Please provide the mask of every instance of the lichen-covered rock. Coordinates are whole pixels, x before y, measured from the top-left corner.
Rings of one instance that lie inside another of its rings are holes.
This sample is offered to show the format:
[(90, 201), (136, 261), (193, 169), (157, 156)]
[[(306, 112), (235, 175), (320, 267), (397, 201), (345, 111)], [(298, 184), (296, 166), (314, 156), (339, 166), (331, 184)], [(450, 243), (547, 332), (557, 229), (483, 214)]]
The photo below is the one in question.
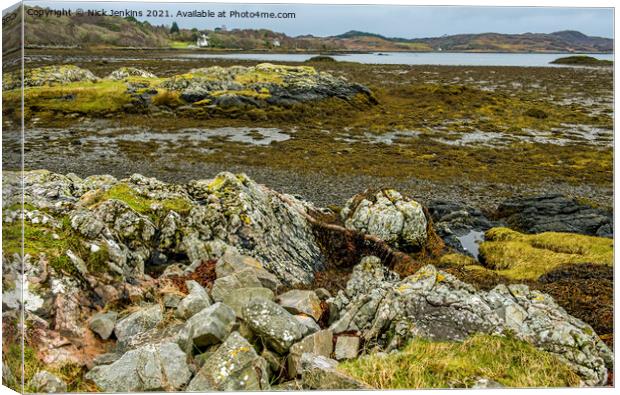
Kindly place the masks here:
[(113, 311), (97, 314), (92, 317), (89, 323), (89, 327), (92, 331), (96, 333), (103, 339), (108, 339), (114, 330), (118, 314)]
[(127, 352), (119, 359), (108, 365), (100, 365), (93, 368), (85, 377), (93, 381), (103, 392), (127, 392), (150, 391), (178, 391), (189, 381), (191, 373), (186, 362), (186, 354), (174, 343), (164, 343), (160, 344), (149, 344)]
[(204, 288), (194, 280), (188, 280), (186, 284), (189, 294), (180, 301), (176, 309), (176, 316), (183, 319), (187, 319), (189, 318), (211, 305), (211, 300), (208, 294)]
[(607, 379), (607, 367), (612, 366), (613, 354), (588, 325), (569, 315), (547, 295), (530, 289), (524, 285), (498, 286), (489, 292), (481, 291), (430, 265), (422, 268), (414, 274), (401, 280), (382, 266), (378, 258), (367, 258), (354, 269), (346, 289), (330, 300), (330, 305), (339, 311), (329, 328), (336, 333), (359, 331), (366, 342), (374, 342), (388, 349), (400, 346), (413, 337), (423, 337), (436, 340), (462, 340), (476, 333), (500, 334), (509, 330), (518, 338), (556, 355), (574, 369), (588, 385), (603, 385)]
[(233, 332), (218, 349), (207, 358), (202, 367), (188, 385), (187, 391), (257, 391), (270, 389), (267, 362), (257, 354), (253, 346), (237, 332)]
[(346, 79), (335, 77), (328, 73), (318, 71), (312, 67), (306, 66), (287, 66), (264, 63), (252, 67), (234, 66), (226, 68), (217, 66), (192, 70), (186, 75), (174, 76), (164, 81), (160, 87), (170, 90), (180, 92), (180, 96), (186, 101), (191, 103), (207, 101), (211, 104), (224, 107), (239, 106), (261, 107), (270, 104), (284, 106), (289, 106), (293, 104), (335, 97), (346, 100), (351, 100), (357, 96), (365, 99), (367, 103), (376, 103), (376, 99), (370, 90), (362, 85), (349, 83)]
[[(30, 87), (48, 85), (58, 85), (67, 84), (73, 82), (80, 82), (85, 81), (94, 82), (99, 79), (90, 71), (73, 65), (51, 65), (38, 68), (28, 67), (24, 69), (24, 87)], [(21, 80), (18, 76), (7, 73), (3, 75), (3, 90), (9, 90), (21, 87)]]
[(322, 314), (321, 302), (315, 292), (310, 290), (292, 290), (279, 295), (277, 296), (277, 302), (288, 311), (294, 314), (305, 314), (313, 318), (318, 321)]
[(347, 229), (356, 230), (363, 233), (376, 236), (396, 248), (404, 250), (419, 250), (425, 245), (427, 237), (427, 220), (422, 206), (417, 202), (401, 195), (398, 191), (385, 189), (377, 192), (369, 191), (351, 198), (342, 210), (341, 215)]
[(322, 330), (306, 337), (302, 340), (291, 347), (287, 359), (288, 373), (290, 378), (294, 378), (301, 374), (300, 362), (301, 356), (305, 353), (310, 353), (316, 355), (327, 357), (330, 357), (333, 351), (333, 333), (329, 330)]
[(44, 393), (62, 393), (67, 392), (67, 387), (66, 383), (52, 373), (45, 371), (38, 371), (32, 378), (29, 383), (29, 386), (37, 392)]
[(241, 318), (243, 313), (243, 307), (251, 301), (260, 298), (272, 301), (275, 297), (273, 291), (267, 288), (257, 287), (246, 287), (230, 290), (223, 298), (223, 303), (234, 310), (237, 317)]
[(133, 67), (122, 67), (110, 73), (107, 78), (113, 80), (123, 80), (129, 77), (152, 78), (157, 78), (155, 74), (148, 72), (148, 71)]
[[(276, 291), (281, 282), (289, 285), (312, 282), (315, 271), (324, 269), (325, 259), (305, 215), (315, 208), (289, 195), (280, 194), (256, 183), (243, 174), (222, 173), (212, 179), (192, 181), (184, 185), (169, 184), (136, 174), (120, 181), (110, 176), (93, 176), (82, 179), (72, 174), (61, 175), (42, 170), (24, 172), (23, 194), (25, 203), (46, 211), (46, 224), (62, 226), (61, 217), (68, 216), (72, 228), (84, 241), (103, 250), (107, 256), (101, 256), (102, 269), (127, 278), (142, 278), (145, 267), (151, 262), (166, 262), (170, 257), (187, 256), (192, 268), (207, 260), (219, 259), (231, 249), (230, 261), (221, 265), (221, 272), (251, 270), (262, 285)], [(3, 172), (3, 195), (5, 207), (20, 202), (18, 191), (21, 187), (20, 173)], [(82, 260), (87, 261), (87, 256), (79, 256)]]
[(216, 301), (223, 301), (226, 296), (233, 290), (241, 288), (261, 288), (262, 284), (255, 275), (253, 271), (249, 269), (244, 269), (246, 270), (239, 271), (224, 277), (218, 278), (214, 281), (211, 291), (212, 298)]
[(163, 318), (162, 310), (159, 305), (154, 305), (149, 307), (143, 308), (116, 322), (114, 333), (119, 341), (125, 340), (131, 337), (147, 331), (155, 327)]
[(189, 319), (186, 324), (186, 328), (194, 346), (199, 347), (203, 347), (219, 343), (225, 340), (232, 330), (236, 318), (235, 313), (231, 308), (222, 303), (218, 302), (204, 309)]
[(271, 301), (264, 299), (256, 299), (247, 304), (243, 310), (243, 317), (248, 326), (269, 346), (275, 351), (282, 354), (286, 353), (293, 344), (301, 339), (306, 330), (292, 315), (279, 305)]
[(251, 270), (252, 272), (261, 283), (263, 287), (269, 288), (273, 291), (277, 290), (281, 283), (276, 276), (264, 269), (262, 264), (257, 260), (249, 256), (239, 254), (237, 250), (229, 247), (216, 264), (216, 276), (219, 278), (227, 276), (237, 272), (248, 270)]

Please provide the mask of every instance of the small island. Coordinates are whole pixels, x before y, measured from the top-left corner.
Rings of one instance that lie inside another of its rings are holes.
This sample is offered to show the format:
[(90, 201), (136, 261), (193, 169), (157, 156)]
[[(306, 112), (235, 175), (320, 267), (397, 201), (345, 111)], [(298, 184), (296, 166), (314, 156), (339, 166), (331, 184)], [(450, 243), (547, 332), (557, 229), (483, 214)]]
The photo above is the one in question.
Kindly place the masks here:
[(568, 65), (589, 66), (613, 66), (613, 61), (608, 60), (604, 60), (598, 59), (590, 56), (580, 55), (572, 56), (564, 57), (556, 59), (549, 63), (554, 64)]

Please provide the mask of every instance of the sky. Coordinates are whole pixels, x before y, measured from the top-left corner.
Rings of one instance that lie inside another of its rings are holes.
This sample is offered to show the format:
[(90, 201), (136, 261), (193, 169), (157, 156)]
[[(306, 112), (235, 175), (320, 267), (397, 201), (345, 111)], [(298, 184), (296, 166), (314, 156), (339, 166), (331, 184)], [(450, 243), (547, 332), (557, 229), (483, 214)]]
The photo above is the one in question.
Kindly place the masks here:
[[(246, 4), (165, 3), (99, 2), (25, 1), (29, 4), (53, 8), (94, 9), (142, 11), (143, 16), (137, 18), (158, 25), (170, 25), (174, 20), (182, 28), (212, 29), (224, 25), (229, 29), (240, 28), (265, 28), (292, 36), (311, 34), (317, 36), (327, 36), (340, 34), (352, 30), (371, 32), (390, 37), (416, 38), (467, 33), (495, 32), (500, 33), (549, 33), (562, 30), (577, 30), (588, 35), (613, 38), (613, 8), (513, 7), (403, 6), (373, 5), (326, 5), (292, 4), (288, 5)], [(264, 19), (204, 17), (190, 18), (176, 17), (177, 11), (208, 10), (215, 12), (236, 10), (240, 11), (295, 12), (295, 19)], [(154, 8), (167, 12), (172, 16), (163, 18), (147, 17), (146, 10)]]

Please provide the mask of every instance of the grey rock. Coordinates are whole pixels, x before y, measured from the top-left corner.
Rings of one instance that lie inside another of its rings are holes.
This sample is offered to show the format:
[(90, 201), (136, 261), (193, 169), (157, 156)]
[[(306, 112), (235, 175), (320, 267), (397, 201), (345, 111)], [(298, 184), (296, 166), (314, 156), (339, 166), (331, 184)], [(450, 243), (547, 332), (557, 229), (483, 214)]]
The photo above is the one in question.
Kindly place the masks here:
[(241, 318), (243, 314), (243, 309), (246, 304), (255, 299), (261, 298), (272, 301), (275, 297), (273, 291), (267, 288), (257, 287), (248, 287), (242, 288), (234, 289), (224, 296), (223, 303), (233, 309), (237, 317)]
[(213, 284), (211, 291), (212, 298), (216, 301), (223, 301), (224, 299), (232, 290), (242, 288), (255, 288), (262, 287), (262, 285), (252, 270), (247, 269), (216, 279)]
[(304, 315), (299, 315), (299, 314), (294, 316), (296, 320), (300, 323), (305, 327), (306, 331), (304, 335), (315, 333), (321, 329), (320, 327), (314, 319), (308, 316)]
[(193, 343), (197, 347), (203, 347), (219, 343), (225, 340), (232, 330), (235, 319), (235, 313), (231, 308), (222, 303), (218, 302), (202, 310), (187, 321), (186, 325), (190, 337)]
[(212, 355), (208, 357), (203, 366), (191, 381), (186, 390), (191, 391), (254, 391), (270, 389), (267, 363), (262, 357), (258, 356), (251, 344), (237, 333), (233, 332), (217, 350)]
[(167, 391), (178, 391), (189, 381), (191, 374), (186, 362), (186, 354), (174, 343), (163, 343), (158, 345), (149, 344), (127, 352), (119, 359), (111, 364), (97, 366), (85, 375), (86, 379), (91, 379), (102, 391), (109, 392)]
[(114, 332), (118, 340), (121, 341), (149, 330), (155, 327), (163, 318), (162, 310), (159, 305), (155, 305), (143, 308), (117, 321), (115, 327)]
[(129, 77), (154, 78), (157, 76), (145, 70), (133, 67), (122, 67), (112, 72), (108, 75), (107, 79), (116, 80), (123, 80)]
[(257, 260), (249, 256), (239, 254), (235, 249), (229, 248), (219, 260), (216, 265), (216, 274), (218, 278), (227, 276), (239, 272), (247, 270), (252, 271), (263, 287), (276, 291), (281, 284), (277, 277), (273, 274), (264, 269), (262, 264)]
[(339, 390), (362, 389), (369, 389), (367, 385), (337, 370), (338, 362), (332, 359), (323, 356), (319, 356), (309, 353), (304, 353), (301, 358), (300, 362), (301, 366), (301, 381), (304, 388), (320, 390)]
[(509, 329), (518, 338), (557, 356), (578, 373), (587, 385), (601, 385), (607, 381), (607, 368), (612, 364), (613, 354), (588, 325), (566, 313), (550, 296), (530, 289), (524, 285), (500, 285), (488, 292), (481, 291), (430, 265), (422, 268), (412, 275), (401, 280), (383, 267), (378, 259), (364, 259), (362, 263), (354, 268), (346, 290), (330, 300), (331, 305), (339, 309), (337, 318), (330, 327), (335, 333), (359, 331), (363, 340), (375, 342), (388, 351), (405, 344), (410, 338), (421, 337), (436, 340), (462, 340), (476, 333), (500, 334)]
[(290, 378), (294, 378), (301, 374), (301, 367), (300, 363), (301, 357), (304, 353), (310, 353), (316, 355), (327, 357), (330, 357), (333, 351), (333, 333), (329, 330), (322, 330), (306, 337), (302, 340), (291, 347), (287, 359), (288, 373)]
[(163, 307), (176, 309), (179, 305), (182, 299), (183, 299), (183, 295), (182, 294), (169, 292), (162, 295), (162, 301), (164, 305), (165, 306)]
[(281, 354), (286, 353), (293, 344), (302, 338), (303, 334), (306, 332), (304, 327), (288, 312), (283, 308), (275, 303), (264, 299), (256, 299), (247, 304), (243, 310), (243, 317), (246, 323), (250, 328), (254, 332), (268, 345), (275, 351)]
[(367, 191), (360, 196), (355, 196), (347, 202), (341, 213), (342, 218), (347, 229), (356, 230), (363, 233), (376, 236), (395, 247), (404, 250), (420, 250), (426, 242), (427, 235), (426, 231), (427, 220), (421, 205), (415, 201), (403, 196), (397, 191), (389, 189), (384, 189), (377, 192)]
[(89, 323), (89, 328), (94, 332), (98, 334), (104, 340), (109, 338), (114, 330), (118, 314), (113, 311), (103, 313), (98, 313), (92, 317)]
[(335, 359), (339, 361), (347, 359), (353, 359), (357, 357), (359, 352), (360, 342), (360, 338), (356, 336), (338, 336), (335, 347), (334, 355)]
[(493, 380), (486, 378), (478, 378), (474, 384), (471, 388), (474, 389), (492, 389), (503, 388), (504, 386), (497, 382)]
[(499, 205), (496, 213), (497, 217), (506, 223), (512, 228), (527, 233), (538, 233), (550, 231), (576, 233), (594, 236), (613, 237), (613, 213), (581, 204), (576, 200), (556, 194), (549, 194), (535, 197), (517, 197), (506, 200)]
[(277, 298), (277, 302), (288, 311), (294, 314), (305, 314), (313, 318), (318, 321), (322, 314), (321, 301), (315, 293), (314, 291), (304, 290), (292, 290), (281, 294)]
[(322, 302), (332, 297), (331, 293), (326, 289), (324, 288), (319, 288), (314, 290), (316, 294)]
[(187, 296), (181, 300), (177, 307), (176, 312), (177, 317), (183, 319), (187, 319), (201, 311), (205, 308), (211, 305), (211, 299), (204, 288), (194, 280), (185, 281), (189, 292)]
[(107, 365), (112, 363), (116, 361), (122, 357), (122, 354), (114, 353), (105, 353), (103, 354), (97, 355), (93, 360), (93, 364), (96, 365)]
[(29, 384), (29, 386), (37, 392), (44, 393), (62, 393), (67, 392), (67, 384), (62, 380), (53, 374), (49, 372), (43, 370), (36, 373), (32, 378)]

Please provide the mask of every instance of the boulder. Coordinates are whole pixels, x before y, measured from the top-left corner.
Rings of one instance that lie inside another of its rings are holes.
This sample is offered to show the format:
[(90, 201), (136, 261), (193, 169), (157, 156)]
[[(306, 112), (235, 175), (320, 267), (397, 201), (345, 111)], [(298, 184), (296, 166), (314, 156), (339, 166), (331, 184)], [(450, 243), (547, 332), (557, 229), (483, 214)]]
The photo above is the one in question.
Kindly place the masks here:
[(301, 356), (305, 353), (310, 353), (316, 355), (327, 357), (331, 356), (333, 349), (333, 333), (329, 330), (322, 330), (306, 337), (302, 340), (291, 347), (287, 359), (288, 373), (290, 378), (294, 378), (301, 374), (301, 369), (300, 362)]
[(254, 300), (261, 298), (272, 301), (275, 297), (273, 291), (267, 288), (257, 287), (248, 287), (242, 288), (234, 289), (224, 296), (223, 303), (233, 309), (237, 317), (241, 318), (243, 314), (243, 309), (245, 305)]
[(203, 347), (219, 343), (225, 340), (232, 330), (235, 320), (235, 312), (229, 307), (222, 303), (218, 302), (202, 310), (193, 316), (187, 321), (186, 326), (189, 336), (192, 340), (194, 346), (199, 347)]
[(163, 319), (162, 310), (159, 305), (151, 305), (153, 306), (143, 308), (117, 321), (114, 330), (115, 335), (120, 342), (131, 337), (147, 331), (153, 328)]
[(305, 314), (313, 318), (318, 321), (322, 314), (321, 302), (320, 300), (314, 291), (306, 290), (292, 290), (279, 295), (277, 296), (277, 302), (288, 311), (293, 314)]
[(613, 354), (588, 325), (569, 315), (547, 295), (523, 285), (500, 285), (489, 291), (480, 291), (431, 265), (425, 266), (412, 275), (402, 279), (382, 266), (380, 260), (374, 258), (365, 260), (354, 268), (346, 289), (330, 300), (331, 305), (339, 311), (330, 327), (335, 333), (359, 331), (363, 340), (374, 342), (388, 350), (404, 345), (411, 338), (420, 337), (436, 340), (462, 340), (476, 333), (501, 334), (508, 330), (518, 338), (557, 356), (578, 373), (587, 385), (603, 385), (607, 379), (607, 368), (612, 365)]
[(96, 333), (103, 339), (108, 339), (111, 335), (115, 328), (118, 313), (112, 311), (104, 313), (98, 313), (92, 317), (89, 323), (89, 327), (92, 331)]
[(256, 299), (245, 305), (243, 309), (243, 317), (246, 323), (250, 328), (254, 332), (270, 347), (275, 351), (281, 354), (286, 353), (293, 344), (301, 339), (306, 330), (292, 315), (279, 305), (271, 301), (264, 299)]
[(189, 292), (187, 296), (180, 301), (176, 309), (176, 316), (182, 319), (187, 319), (201, 311), (205, 308), (211, 305), (211, 299), (203, 287), (194, 280), (189, 280), (185, 282)]
[(252, 345), (237, 332), (232, 332), (221, 346), (207, 358), (202, 367), (191, 381), (186, 390), (191, 391), (257, 391), (270, 389), (267, 362), (257, 354)]
[(315, 333), (321, 329), (320, 327), (314, 319), (308, 316), (302, 314), (298, 314), (294, 316), (297, 321), (303, 325), (305, 327), (306, 331), (304, 335)]
[(191, 374), (186, 362), (186, 354), (174, 343), (164, 343), (160, 344), (149, 344), (127, 352), (121, 358), (109, 365), (98, 365), (85, 375), (85, 378), (90, 379), (104, 392), (132, 392), (155, 391), (179, 391), (189, 381)]
[(360, 338), (356, 336), (338, 336), (336, 342), (334, 354), (335, 359), (339, 361), (349, 359), (353, 359), (357, 357), (359, 352), (360, 342)]
[(214, 282), (211, 291), (211, 295), (214, 301), (223, 301), (224, 299), (232, 290), (242, 288), (259, 288), (263, 286), (252, 270), (247, 269), (216, 279)]
[(532, 234), (550, 231), (557, 232), (577, 233), (586, 235), (606, 237), (613, 237), (613, 213), (582, 204), (575, 200), (556, 194), (549, 194), (540, 196), (520, 198), (520, 197), (508, 199), (500, 204), (495, 215), (512, 228), (519, 231)]
[(277, 277), (263, 268), (262, 264), (257, 260), (249, 256), (239, 254), (236, 250), (229, 248), (219, 260), (216, 264), (216, 274), (217, 278), (225, 277), (234, 273), (246, 270), (251, 270), (264, 287), (276, 291), (281, 284)]
[(38, 371), (32, 378), (29, 383), (29, 387), (35, 391), (39, 393), (63, 393), (67, 392), (67, 384), (62, 380), (55, 375), (47, 371)]
[(350, 199), (340, 213), (347, 229), (355, 230), (367, 234), (376, 236), (396, 248), (408, 251), (418, 251), (425, 245), (427, 237), (427, 220), (422, 206), (417, 202), (401, 195), (398, 191), (390, 189), (384, 189), (377, 192), (367, 191)]
[(368, 386), (344, 373), (340, 372), (337, 368), (339, 362), (324, 356), (320, 356), (309, 353), (304, 353), (301, 357), (300, 363), (301, 365), (301, 379), (302, 385), (305, 389), (326, 390), (345, 390), (370, 389)]

